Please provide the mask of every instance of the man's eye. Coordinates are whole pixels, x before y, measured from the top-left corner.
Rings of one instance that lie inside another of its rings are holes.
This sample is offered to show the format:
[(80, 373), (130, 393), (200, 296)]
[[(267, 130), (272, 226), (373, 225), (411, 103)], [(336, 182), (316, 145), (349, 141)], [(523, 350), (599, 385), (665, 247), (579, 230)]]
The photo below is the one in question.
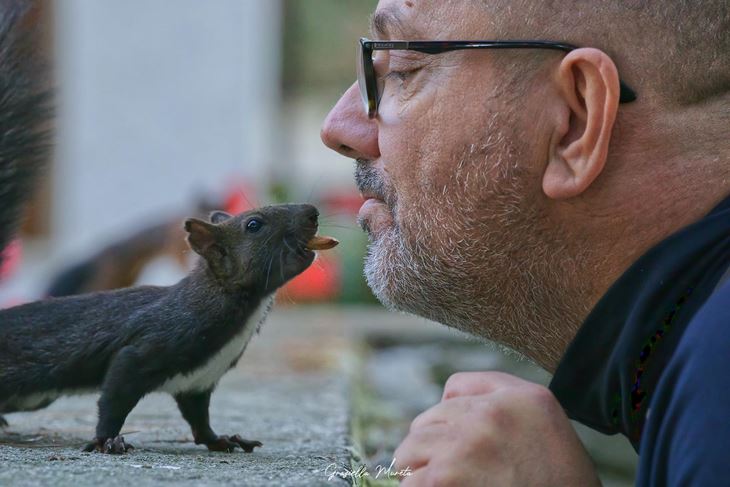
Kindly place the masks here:
[(413, 73), (415, 70), (409, 71), (391, 71), (384, 75), (383, 78), (384, 81), (392, 80), (396, 80), (402, 82), (406, 81), (409, 75)]
[(262, 221), (254, 218), (250, 220), (249, 220), (247, 224), (246, 223), (246, 228), (248, 232), (253, 233), (260, 231), (263, 226), (264, 225)]

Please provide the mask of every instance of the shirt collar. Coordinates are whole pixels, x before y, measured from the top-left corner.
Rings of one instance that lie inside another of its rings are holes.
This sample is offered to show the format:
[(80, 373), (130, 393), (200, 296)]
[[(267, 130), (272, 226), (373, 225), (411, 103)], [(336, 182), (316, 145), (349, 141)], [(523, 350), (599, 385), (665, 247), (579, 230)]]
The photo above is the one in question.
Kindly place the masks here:
[(686, 325), (711, 293), (720, 277), (730, 265), (730, 196), (701, 220), (679, 231), (652, 248), (638, 260), (615, 282), (590, 313), (566, 351), (550, 384), (550, 388), (565, 409), (569, 417), (607, 434), (624, 433), (637, 449), (649, 399), (662, 371), (678, 342)]

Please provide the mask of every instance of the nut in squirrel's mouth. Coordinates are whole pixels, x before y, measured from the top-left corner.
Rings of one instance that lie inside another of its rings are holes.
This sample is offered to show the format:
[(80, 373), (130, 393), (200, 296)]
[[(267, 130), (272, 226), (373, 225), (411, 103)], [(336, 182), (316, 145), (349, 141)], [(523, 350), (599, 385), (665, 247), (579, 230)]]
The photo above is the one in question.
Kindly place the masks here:
[(320, 236), (316, 235), (308, 241), (305, 247), (308, 250), (327, 250), (331, 249), (335, 247), (339, 244), (338, 240), (332, 237), (326, 236)]

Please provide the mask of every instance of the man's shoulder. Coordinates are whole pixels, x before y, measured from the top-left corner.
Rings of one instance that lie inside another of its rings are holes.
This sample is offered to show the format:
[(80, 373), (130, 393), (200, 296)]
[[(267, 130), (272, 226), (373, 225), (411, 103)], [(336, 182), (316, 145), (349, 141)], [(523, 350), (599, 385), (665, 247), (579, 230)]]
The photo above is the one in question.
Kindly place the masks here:
[[(730, 404), (730, 279), (718, 286), (693, 315), (684, 331), (673, 355), (668, 364), (664, 373), (666, 380), (662, 379), (658, 387), (672, 387), (674, 396), (701, 395), (693, 400), (687, 397), (682, 398), (683, 403), (699, 402), (709, 409), (715, 406), (722, 406), (726, 411)], [(720, 404), (710, 401), (712, 397), (723, 400)], [(701, 399), (703, 392), (711, 395), (704, 396), (705, 400)]]
[(727, 460), (727, 453), (730, 449), (730, 420), (727, 415), (730, 408), (730, 280), (717, 288), (694, 314), (688, 324), (652, 395), (640, 446), (641, 462), (638, 485), (711, 485), (713, 479), (730, 478), (730, 464)]
[[(717, 359), (723, 359), (726, 363), (730, 363), (730, 278), (721, 283), (693, 316), (688, 325), (679, 344), (677, 356), (682, 362), (688, 361), (692, 363), (703, 364), (708, 361), (712, 362)], [(713, 351), (720, 352), (720, 356), (716, 356)], [(697, 353), (701, 351), (709, 353)], [(730, 377), (730, 373), (725, 375)]]

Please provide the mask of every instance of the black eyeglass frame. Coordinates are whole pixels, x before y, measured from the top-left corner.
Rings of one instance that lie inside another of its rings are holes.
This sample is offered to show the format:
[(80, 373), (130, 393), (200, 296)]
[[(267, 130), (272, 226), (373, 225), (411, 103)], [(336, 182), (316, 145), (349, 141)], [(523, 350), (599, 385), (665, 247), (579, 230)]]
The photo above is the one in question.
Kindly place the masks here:
[[(358, 82), (365, 110), (370, 120), (376, 116), (379, 103), (377, 80), (372, 57), (373, 51), (380, 50), (408, 50), (420, 52), (427, 54), (437, 54), (456, 50), (475, 49), (547, 49), (568, 52), (579, 48), (567, 43), (537, 40), (510, 40), (498, 41), (492, 40), (466, 41), (375, 41), (365, 38), (360, 38), (360, 44), (358, 66)], [(619, 79), (620, 87), (619, 103), (628, 103), (636, 100), (637, 96), (633, 89)]]

